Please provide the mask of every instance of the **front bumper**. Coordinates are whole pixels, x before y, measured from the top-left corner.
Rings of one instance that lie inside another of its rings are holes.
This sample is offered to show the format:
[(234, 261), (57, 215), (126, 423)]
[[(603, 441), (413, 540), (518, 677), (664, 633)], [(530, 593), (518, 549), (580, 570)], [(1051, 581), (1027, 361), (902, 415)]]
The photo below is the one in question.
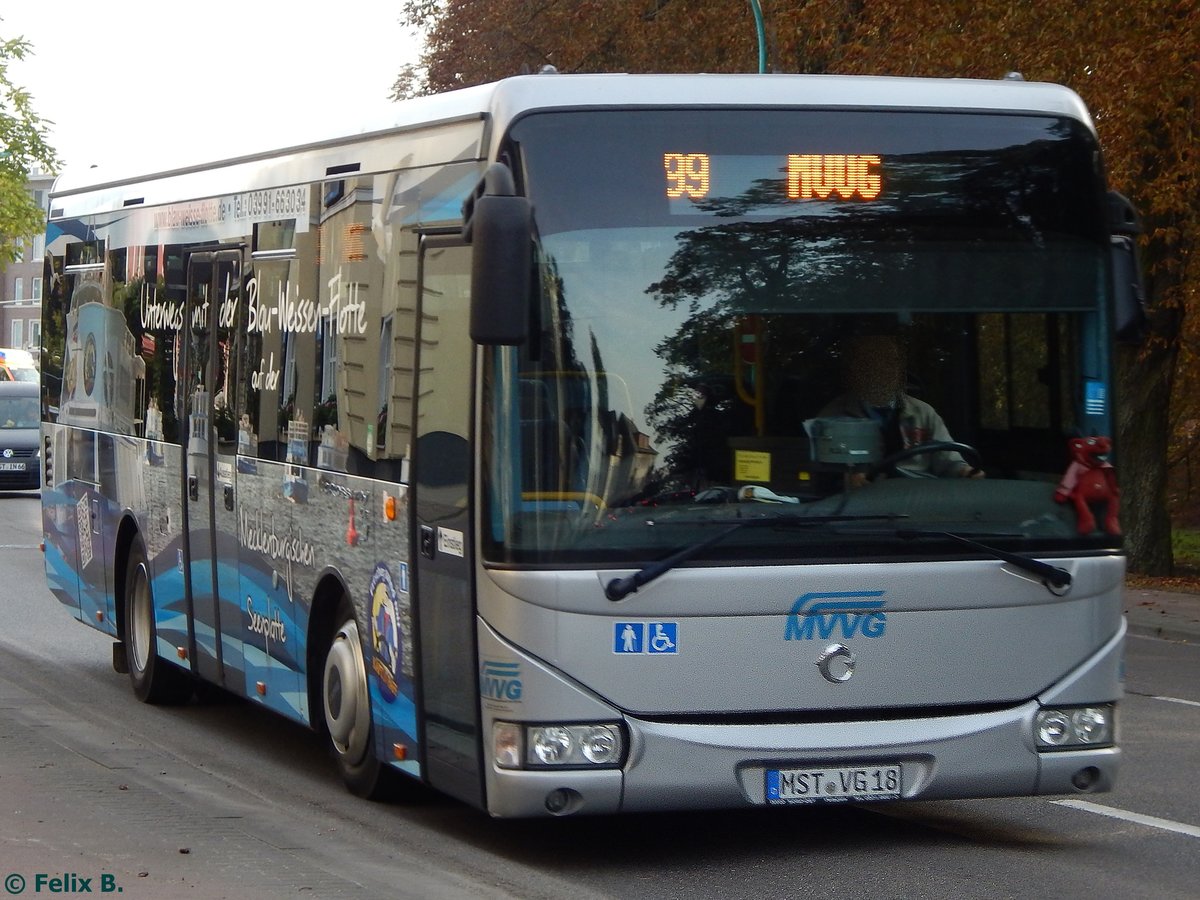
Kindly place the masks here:
[(567, 790), (575, 799), (565, 811), (588, 814), (623, 812), (731, 808), (766, 805), (765, 772), (770, 768), (900, 764), (903, 770), (902, 800), (1073, 794), (1111, 790), (1122, 754), (1118, 747), (1037, 753), (1031, 725), (1040, 704), (1031, 701), (1009, 709), (966, 715), (872, 722), (754, 725), (685, 724), (661, 723), (626, 717), (631, 752), (623, 770), (519, 772), (493, 769), (489, 779), (488, 811), (497, 816), (546, 816), (548, 794)]

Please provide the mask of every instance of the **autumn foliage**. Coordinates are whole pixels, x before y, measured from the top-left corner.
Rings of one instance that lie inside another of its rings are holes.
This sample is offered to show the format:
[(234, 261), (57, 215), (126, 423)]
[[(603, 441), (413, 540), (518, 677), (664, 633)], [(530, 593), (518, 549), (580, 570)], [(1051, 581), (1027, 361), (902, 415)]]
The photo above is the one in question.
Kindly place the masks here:
[[(1143, 346), (1121, 350), (1118, 392), (1123, 518), (1133, 567), (1141, 572), (1167, 574), (1171, 567), (1168, 463), (1190, 458), (1193, 442), (1200, 442), (1200, 294), (1200, 263), (1193, 252), (1200, 237), (1200, 2), (1193, 0), (876, 0), (762, 0), (770, 71), (784, 72), (997, 78), (1017, 70), (1027, 79), (1067, 84), (1081, 95), (1092, 112), (1105, 152), (1110, 184), (1131, 198), (1141, 214), (1150, 328)], [(553, 66), (560, 72), (756, 72), (759, 48), (751, 4), (745, 0), (409, 0), (403, 7), (406, 22), (425, 29), (427, 43), (421, 69), (406, 72), (397, 92), (441, 91)], [(1174, 496), (1176, 516), (1188, 517), (1190, 496)]]

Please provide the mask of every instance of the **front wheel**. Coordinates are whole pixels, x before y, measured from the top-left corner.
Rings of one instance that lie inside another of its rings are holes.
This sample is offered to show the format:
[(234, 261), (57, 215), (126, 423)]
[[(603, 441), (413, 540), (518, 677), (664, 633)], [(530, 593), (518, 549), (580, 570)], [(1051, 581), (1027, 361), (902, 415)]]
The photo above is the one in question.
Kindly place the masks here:
[(337, 621), (325, 659), (321, 692), (325, 723), (330, 749), (346, 787), (356, 796), (379, 800), (387, 791), (391, 773), (379, 760), (375, 752), (367, 676), (360, 635), (352, 605), (344, 596), (338, 607)]
[(140, 541), (135, 541), (128, 556), (124, 589), (124, 608), (126, 655), (133, 692), (141, 701), (152, 704), (173, 705), (185, 702), (192, 696), (193, 686), (190, 674), (157, 656), (157, 636), (152, 588), (145, 551)]

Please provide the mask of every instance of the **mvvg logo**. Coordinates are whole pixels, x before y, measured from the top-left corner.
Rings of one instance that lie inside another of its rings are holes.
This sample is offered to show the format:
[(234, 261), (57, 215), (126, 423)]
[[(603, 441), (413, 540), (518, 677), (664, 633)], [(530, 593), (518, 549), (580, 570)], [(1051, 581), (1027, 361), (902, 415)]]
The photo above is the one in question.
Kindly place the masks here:
[(520, 662), (484, 661), (481, 669), (480, 690), (483, 698), (500, 701), (520, 702), (522, 698), (522, 683), (520, 677)]
[(800, 596), (795, 602), (788, 616), (785, 632), (785, 640), (831, 639), (838, 632), (844, 640), (855, 637), (876, 638), (884, 635), (886, 627), (885, 601), (870, 599), (883, 596), (884, 591), (861, 591), (855, 592), (811, 593)]

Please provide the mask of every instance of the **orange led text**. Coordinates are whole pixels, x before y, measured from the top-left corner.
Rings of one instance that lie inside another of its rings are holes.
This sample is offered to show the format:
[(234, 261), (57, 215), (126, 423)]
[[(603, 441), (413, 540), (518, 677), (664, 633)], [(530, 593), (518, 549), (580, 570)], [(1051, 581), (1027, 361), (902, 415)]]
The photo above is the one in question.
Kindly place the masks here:
[(856, 197), (865, 200), (873, 200), (881, 193), (882, 181), (879, 171), (882, 159), (876, 155), (847, 155), (789, 154), (787, 158), (787, 195), (789, 199), (829, 199), (835, 194), (843, 200), (849, 200)]
[(673, 199), (688, 197), (692, 199), (702, 199), (708, 195), (710, 188), (710, 158), (708, 154), (696, 153), (691, 154), (675, 153), (664, 153), (663, 161), (667, 182), (667, 197)]

